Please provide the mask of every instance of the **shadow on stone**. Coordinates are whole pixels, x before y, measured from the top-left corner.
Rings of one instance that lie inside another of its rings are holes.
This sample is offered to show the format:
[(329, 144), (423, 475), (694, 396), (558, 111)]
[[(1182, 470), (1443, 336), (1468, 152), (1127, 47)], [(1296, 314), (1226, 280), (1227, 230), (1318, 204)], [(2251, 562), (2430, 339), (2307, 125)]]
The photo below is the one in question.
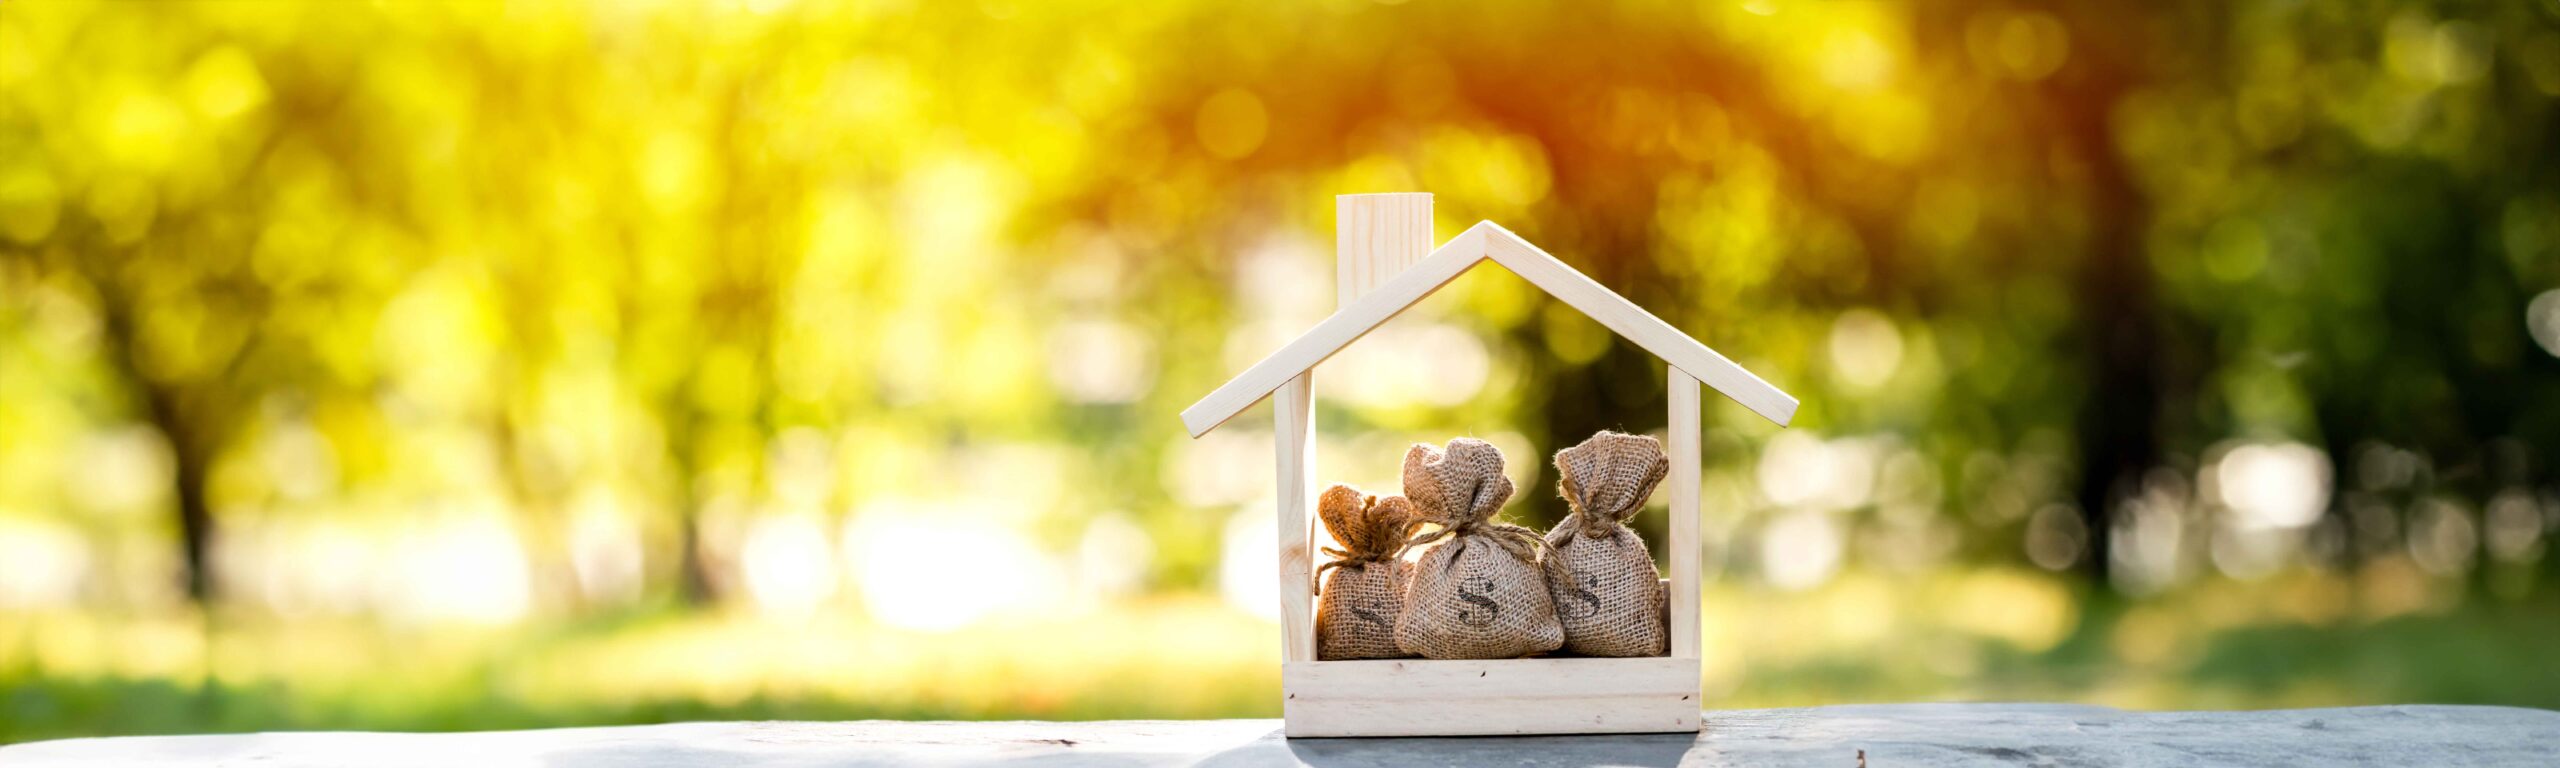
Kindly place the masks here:
[[(650, 741), (631, 744), (594, 745), (560, 750), (543, 756), (542, 766), (577, 766), (581, 768), (676, 768), (684, 766), (751, 766), (808, 764), (802, 761), (735, 750), (674, 744), (661, 741)], [(866, 761), (830, 763), (836, 765), (880, 764)]]
[(1209, 759), (1202, 766), (1268, 764), (1246, 753), (1268, 749), (1277, 741), (1296, 762), (1318, 768), (1358, 768), (1423, 765), (1493, 765), (1565, 768), (1588, 766), (1677, 766), (1696, 742), (1696, 735), (1683, 733), (1626, 735), (1564, 736), (1389, 738), (1317, 738), (1283, 739), (1277, 731), (1253, 744), (1231, 751), (1236, 760)]

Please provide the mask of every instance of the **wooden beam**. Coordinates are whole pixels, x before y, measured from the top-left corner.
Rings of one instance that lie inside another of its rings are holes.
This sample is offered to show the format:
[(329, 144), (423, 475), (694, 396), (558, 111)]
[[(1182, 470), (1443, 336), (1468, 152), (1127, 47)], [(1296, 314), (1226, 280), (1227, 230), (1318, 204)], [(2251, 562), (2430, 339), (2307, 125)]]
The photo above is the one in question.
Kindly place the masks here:
[(1284, 662), (1313, 661), (1316, 657), (1313, 614), (1314, 586), (1311, 569), (1312, 473), (1314, 462), (1314, 439), (1310, 374), (1300, 374), (1282, 385), (1274, 395), (1279, 593)]
[(1670, 573), (1669, 612), (1672, 658), (1696, 659), (1701, 656), (1700, 595), (1701, 550), (1699, 540), (1701, 485), (1701, 405), (1700, 382), (1678, 368), (1668, 368), (1667, 395), (1670, 474), (1668, 560)]
[(1485, 230), (1491, 226), (1489, 222), (1472, 227), (1369, 293), (1351, 301), (1328, 318), (1182, 411), (1181, 417), (1190, 436), (1199, 437), (1259, 401), (1291, 379), (1310, 370), (1410, 306), (1426, 297), (1485, 257)]
[(1798, 408), (1797, 400), (1518, 236), (1485, 221), (1469, 231), (1487, 230), (1487, 257), (1661, 359), (1779, 425), (1787, 425)]

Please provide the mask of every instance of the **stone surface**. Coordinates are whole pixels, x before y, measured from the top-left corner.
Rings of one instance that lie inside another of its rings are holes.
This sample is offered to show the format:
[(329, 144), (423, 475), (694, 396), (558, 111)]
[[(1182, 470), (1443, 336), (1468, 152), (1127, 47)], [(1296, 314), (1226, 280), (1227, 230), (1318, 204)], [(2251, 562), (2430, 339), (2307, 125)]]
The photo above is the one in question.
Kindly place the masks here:
[(1652, 765), (1857, 766), (1860, 749), (1871, 766), (2034, 765), (2183, 766), (2267, 765), (2380, 766), (2560, 765), (2560, 712), (2500, 707), (2410, 706), (2247, 712), (2128, 712), (2089, 706), (2031, 704), (1909, 704), (1707, 712), (1707, 731), (1691, 735), (1397, 739), (1282, 739), (1276, 721), (1135, 721), (1072, 723), (997, 722), (702, 723), (455, 734), (291, 733), (78, 739), (0, 747), (0, 766), (556, 766), (564, 768), (654, 768), (662, 766), (840, 766), (1020, 763), (1047, 766), (1160, 766)]

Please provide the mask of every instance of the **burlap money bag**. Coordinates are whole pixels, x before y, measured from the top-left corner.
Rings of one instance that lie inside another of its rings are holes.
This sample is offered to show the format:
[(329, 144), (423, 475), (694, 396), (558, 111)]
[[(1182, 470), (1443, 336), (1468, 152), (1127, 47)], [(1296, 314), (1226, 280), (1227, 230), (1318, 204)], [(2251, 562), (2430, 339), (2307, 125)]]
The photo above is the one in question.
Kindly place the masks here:
[(1503, 459), (1496, 447), (1479, 440), (1461, 438), (1450, 441), (1445, 450), (1417, 444), (1407, 452), (1402, 472), (1405, 493), (1423, 520), (1438, 524), (1442, 529), (1412, 540), (1414, 546), (1440, 541), (1418, 559), (1407, 588), (1406, 610), (1395, 632), (1396, 646), (1407, 652), (1434, 659), (1478, 659), (1509, 658), (1556, 650), (1564, 639), (1540, 570), (1541, 540), (1528, 528), (1490, 520), (1513, 494), (1513, 485), (1503, 474)]
[(1420, 524), (1408, 499), (1396, 496), (1381, 498), (1367, 495), (1352, 486), (1336, 484), (1319, 496), (1318, 513), (1326, 528), (1342, 547), (1322, 550), (1333, 558), (1317, 568), (1323, 579), (1315, 617), (1318, 659), (1326, 660), (1394, 658), (1409, 656), (1395, 644), (1395, 626), (1403, 611), (1405, 585), (1413, 564), (1400, 559), (1408, 538)]
[(1646, 545), (1624, 522), (1642, 510), (1645, 501), (1667, 472), (1668, 461), (1660, 441), (1650, 437), (1603, 431), (1580, 444), (1557, 453), (1554, 462), (1560, 476), (1560, 491), (1571, 512), (1547, 536), (1549, 567), (1545, 571), (1565, 638), (1565, 650), (1589, 656), (1658, 656), (1667, 654), (1668, 634), (1662, 613), (1663, 589)]

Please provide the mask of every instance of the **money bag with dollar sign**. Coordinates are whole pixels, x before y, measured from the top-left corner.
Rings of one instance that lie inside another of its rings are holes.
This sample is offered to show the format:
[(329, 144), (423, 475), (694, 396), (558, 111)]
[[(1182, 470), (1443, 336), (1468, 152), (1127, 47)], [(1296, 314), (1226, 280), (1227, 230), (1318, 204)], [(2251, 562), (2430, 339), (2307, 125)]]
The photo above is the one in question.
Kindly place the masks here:
[(1395, 644), (1394, 631), (1405, 601), (1404, 588), (1413, 564), (1400, 559), (1408, 538), (1421, 524), (1408, 500), (1399, 496), (1374, 497), (1352, 486), (1337, 484), (1326, 489), (1318, 498), (1318, 514), (1326, 529), (1342, 547), (1323, 550), (1333, 558), (1316, 569), (1323, 579), (1315, 619), (1319, 660), (1377, 659), (1410, 656)]
[(1547, 536), (1548, 582), (1565, 636), (1565, 650), (1589, 656), (1659, 656), (1667, 654), (1666, 597), (1646, 544), (1624, 523), (1638, 513), (1669, 469), (1662, 443), (1651, 437), (1604, 431), (1578, 445), (1559, 452), (1553, 460), (1560, 476), (1560, 491), (1571, 511)]
[(1420, 443), (1408, 450), (1402, 469), (1404, 492), (1423, 521), (1439, 525), (1439, 530), (1412, 540), (1413, 547), (1436, 543), (1422, 554), (1407, 585), (1405, 611), (1396, 628), (1395, 643), (1405, 652), (1433, 659), (1480, 659), (1511, 658), (1555, 650), (1563, 644), (1563, 633), (1541, 570), (1543, 541), (1529, 528), (1491, 520), (1514, 493), (1499, 449), (1479, 439), (1457, 438), (1443, 449)]

